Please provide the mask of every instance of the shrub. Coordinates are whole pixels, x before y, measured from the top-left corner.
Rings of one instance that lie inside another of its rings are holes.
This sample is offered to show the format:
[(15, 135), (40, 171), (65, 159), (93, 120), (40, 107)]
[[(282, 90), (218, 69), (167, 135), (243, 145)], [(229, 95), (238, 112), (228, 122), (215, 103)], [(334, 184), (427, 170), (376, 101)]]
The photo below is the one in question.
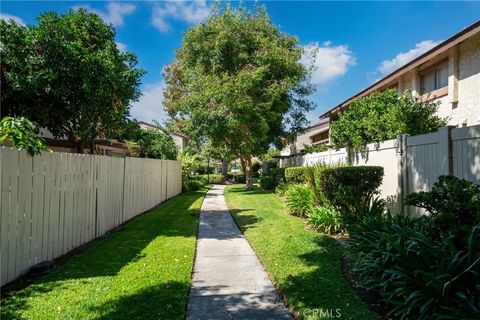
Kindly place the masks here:
[(279, 168), (275, 166), (273, 167), (269, 167), (267, 171), (260, 176), (259, 182), (261, 187), (266, 190), (274, 190), (277, 185), (285, 182), (284, 174), (285, 170), (284, 168)]
[(265, 190), (274, 190), (276, 185), (274, 179), (270, 176), (266, 175), (262, 175), (259, 179), (259, 183), (261, 188)]
[(333, 206), (327, 204), (323, 206), (316, 206), (312, 208), (307, 213), (308, 223), (317, 230), (324, 233), (333, 234), (341, 232), (343, 229), (343, 225), (340, 214)]
[(318, 183), (319, 189), (329, 202), (338, 210), (342, 213), (344, 221), (347, 225), (360, 221), (365, 208), (368, 207), (373, 196), (378, 193), (378, 189), (382, 183), (383, 177), (383, 168), (378, 166), (343, 166), (341, 167), (326, 167), (321, 170), (318, 179)]
[(307, 167), (290, 167), (285, 169), (285, 179), (287, 183), (295, 184), (306, 183), (307, 181)]
[(262, 167), (262, 163), (258, 162), (254, 162), (256, 163), (253, 163), (252, 168), (253, 173), (253, 177), (258, 178), (259, 176), (259, 172)]
[(282, 197), (286, 195), (285, 194), (288, 189), (290, 185), (285, 183), (281, 183), (276, 186), (275, 191), (276, 194)]
[(464, 247), (456, 247), (451, 237), (445, 237), (438, 241), (431, 240), (416, 223), (424, 219), (413, 219), (400, 216), (394, 217), (389, 216), (381, 227), (376, 226), (372, 228), (369, 224), (363, 224), (363, 228), (358, 228), (351, 236), (352, 249), (358, 253), (358, 259), (353, 270), (358, 277), (358, 282), (361, 287), (378, 292), (381, 299), (389, 307), (392, 314), (401, 318), (416, 319), (474, 319), (480, 311), (480, 226), (471, 227), (467, 242)]
[(307, 185), (303, 184), (294, 184), (289, 187), (285, 194), (286, 197), (285, 202), (286, 208), (288, 213), (293, 215), (300, 216), (305, 216), (307, 212), (311, 209), (314, 204), (314, 196), (312, 191)]
[(183, 191), (196, 190), (198, 190), (204, 188), (207, 184), (207, 180), (202, 177), (198, 176), (193, 176), (191, 177), (183, 180), (182, 185), (182, 187)]
[(229, 172), (227, 175), (229, 181), (236, 183), (245, 183), (246, 180), (245, 175), (245, 174), (241, 172)]
[(219, 174), (203, 174), (197, 176), (205, 179), (206, 182), (216, 184), (220, 184), (224, 183), (223, 175)]
[(323, 144), (311, 145), (309, 145), (304, 147), (303, 152), (307, 154), (314, 153), (324, 152), (328, 150), (328, 149), (327, 145)]
[(411, 205), (426, 209), (430, 214), (431, 218), (431, 235), (437, 238), (442, 236), (448, 232), (455, 232), (458, 238), (466, 239), (471, 226), (476, 225), (480, 223), (480, 186), (468, 181), (451, 176), (440, 176), (430, 192), (423, 192), (413, 193), (407, 196), (405, 201), (407, 205)]

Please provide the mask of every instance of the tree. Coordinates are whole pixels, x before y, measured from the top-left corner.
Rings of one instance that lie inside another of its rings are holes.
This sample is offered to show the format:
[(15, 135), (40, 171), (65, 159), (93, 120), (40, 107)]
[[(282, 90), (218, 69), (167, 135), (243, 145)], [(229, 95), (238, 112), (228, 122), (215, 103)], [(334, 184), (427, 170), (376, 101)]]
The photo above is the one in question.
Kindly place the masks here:
[(138, 140), (136, 142), (142, 149), (142, 155), (149, 158), (176, 160), (178, 151), (177, 147), (172, 137), (168, 134), (160, 130), (152, 129), (146, 130), (141, 130)]
[(4, 141), (9, 141), (14, 147), (23, 148), (32, 156), (39, 154), (43, 151), (49, 151), (43, 139), (39, 138), (36, 133), (34, 125), (27, 119), (23, 117), (18, 118), (4, 117), (0, 122), (0, 144), (4, 144)]
[(77, 151), (82, 153), (87, 145), (93, 151), (94, 138), (108, 136), (122, 126), (129, 114), (129, 104), (140, 96), (139, 85), (143, 70), (136, 68), (137, 61), (134, 54), (120, 52), (115, 43), (115, 29), (110, 25), (106, 25), (98, 15), (79, 9), (60, 16), (52, 12), (40, 15), (37, 26), (23, 26), (11, 21), (0, 21), (1, 40), (2, 114), (26, 116), (39, 126), (48, 128), (56, 137), (65, 137), (77, 146)]
[(183, 125), (182, 130), (192, 137), (201, 136), (210, 141), (215, 148), (226, 147), (231, 154), (240, 157), (245, 166), (247, 188), (252, 188), (252, 156), (264, 153), (272, 143), (280, 145), (282, 136), (289, 130), (296, 131), (306, 123), (305, 112), (313, 108), (312, 103), (305, 98), (314, 90), (308, 81), (309, 73), (307, 69), (300, 61), (302, 51), (297, 38), (280, 31), (270, 20), (263, 6), (253, 13), (242, 8), (233, 10), (228, 4), (224, 9), (218, 8), (205, 22), (189, 30), (184, 37), (182, 46), (178, 49), (175, 59), (164, 71), (167, 87), (164, 93), (164, 104), (170, 116), (179, 120)]
[(414, 96), (408, 91), (399, 97), (396, 90), (391, 89), (381, 92), (377, 92), (362, 98), (353, 101), (350, 106), (345, 112), (341, 113), (339, 119), (331, 122), (330, 135), (335, 148), (346, 147), (360, 148), (369, 143), (382, 141), (394, 138), (401, 134), (408, 134), (415, 135), (429, 133), (437, 130), (442, 126), (446, 125), (446, 121), (437, 116), (436, 113), (438, 107), (437, 103), (430, 101), (422, 101), (422, 99)]

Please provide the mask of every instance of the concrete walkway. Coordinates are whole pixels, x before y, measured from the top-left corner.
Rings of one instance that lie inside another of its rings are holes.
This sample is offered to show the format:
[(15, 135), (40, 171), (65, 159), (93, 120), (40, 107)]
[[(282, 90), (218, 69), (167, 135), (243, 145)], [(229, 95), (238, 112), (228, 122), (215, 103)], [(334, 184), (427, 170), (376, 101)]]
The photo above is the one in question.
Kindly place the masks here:
[(292, 318), (279, 296), (254, 252), (236, 225), (226, 205), (223, 194), (225, 186), (215, 185), (207, 194), (201, 209), (195, 264), (187, 311), (187, 319), (288, 319)]

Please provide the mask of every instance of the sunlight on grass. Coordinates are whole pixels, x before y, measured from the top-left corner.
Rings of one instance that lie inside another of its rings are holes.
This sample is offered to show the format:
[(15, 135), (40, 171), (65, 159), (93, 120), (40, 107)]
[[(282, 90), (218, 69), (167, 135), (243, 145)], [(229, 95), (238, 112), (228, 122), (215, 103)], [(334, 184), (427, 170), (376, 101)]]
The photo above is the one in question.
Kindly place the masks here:
[(205, 191), (197, 191), (184, 194), (168, 201), (156, 209), (135, 219), (124, 226), (123, 230), (110, 235), (84, 252), (73, 257), (64, 265), (13, 296), (2, 301), (1, 319), (17, 319), (21, 318), (34, 319), (183, 319), (186, 305), (194, 256), (199, 213)]
[(231, 212), (270, 275), (283, 294), (291, 310), (302, 318), (316, 318), (311, 316), (317, 310), (329, 311), (339, 309), (342, 319), (378, 319), (367, 308), (365, 304), (359, 299), (343, 278), (341, 272), (341, 265), (342, 249), (334, 238), (306, 229), (302, 220), (286, 214), (281, 199), (274, 194), (258, 189), (250, 191), (245, 191), (243, 186), (233, 185), (226, 188), (226, 199)]

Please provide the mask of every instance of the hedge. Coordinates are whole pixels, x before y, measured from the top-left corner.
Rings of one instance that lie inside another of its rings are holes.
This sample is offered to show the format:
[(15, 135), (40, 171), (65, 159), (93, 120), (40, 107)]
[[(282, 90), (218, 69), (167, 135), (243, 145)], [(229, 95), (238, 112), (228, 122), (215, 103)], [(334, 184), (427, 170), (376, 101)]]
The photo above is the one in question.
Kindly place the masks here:
[(332, 205), (342, 212), (342, 215), (348, 219), (347, 223), (354, 223), (360, 219), (361, 212), (368, 206), (373, 196), (379, 193), (378, 189), (382, 183), (383, 179), (384, 171), (383, 167), (377, 166), (344, 166), (340, 167), (326, 167), (321, 170), (317, 181), (319, 189)]
[(297, 184), (300, 183), (306, 183), (307, 181), (307, 176), (308, 178), (307, 172), (308, 168), (306, 167), (290, 167), (285, 169), (285, 178), (287, 183)]

